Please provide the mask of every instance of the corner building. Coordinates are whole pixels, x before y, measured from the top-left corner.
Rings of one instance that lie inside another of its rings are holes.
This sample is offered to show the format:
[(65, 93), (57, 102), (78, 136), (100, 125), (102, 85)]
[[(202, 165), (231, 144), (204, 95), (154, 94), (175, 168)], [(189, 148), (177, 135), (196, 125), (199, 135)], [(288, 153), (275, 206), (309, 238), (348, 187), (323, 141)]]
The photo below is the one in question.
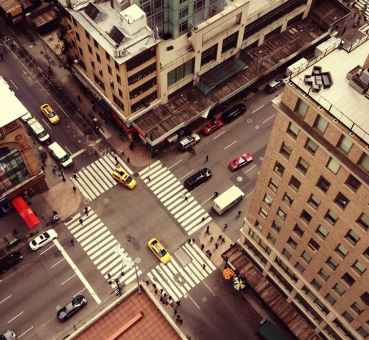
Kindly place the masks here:
[[(369, 331), (369, 136), (369, 39), (350, 51), (337, 49), (324, 56), (320, 56), (307, 67), (291, 77), (283, 93), (273, 101), (276, 117), (256, 187), (250, 203), (247, 219), (241, 231), (240, 245), (258, 268), (283, 292), (288, 302), (294, 304), (309, 320), (315, 328), (315, 332), (329, 339), (369, 339)], [(329, 71), (332, 82), (331, 86), (327, 83), (320, 84), (316, 77)]]

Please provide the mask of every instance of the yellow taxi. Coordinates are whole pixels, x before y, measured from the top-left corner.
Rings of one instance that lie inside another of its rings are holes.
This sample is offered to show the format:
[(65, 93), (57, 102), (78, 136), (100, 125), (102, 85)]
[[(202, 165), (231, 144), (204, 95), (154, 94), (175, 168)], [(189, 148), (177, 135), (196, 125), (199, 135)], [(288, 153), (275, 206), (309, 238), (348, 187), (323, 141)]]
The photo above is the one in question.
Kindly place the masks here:
[(60, 122), (60, 118), (55, 112), (52, 107), (48, 104), (44, 104), (40, 106), (40, 109), (44, 116), (48, 119), (51, 124), (57, 124)]
[(120, 183), (124, 185), (131, 190), (132, 190), (136, 187), (137, 183), (136, 182), (121, 165), (117, 165), (115, 169), (113, 170), (112, 175), (113, 178)]
[(151, 239), (150, 239), (147, 244), (149, 248), (153, 253), (162, 263), (166, 264), (171, 261), (172, 257), (171, 256), (161, 243), (155, 238)]

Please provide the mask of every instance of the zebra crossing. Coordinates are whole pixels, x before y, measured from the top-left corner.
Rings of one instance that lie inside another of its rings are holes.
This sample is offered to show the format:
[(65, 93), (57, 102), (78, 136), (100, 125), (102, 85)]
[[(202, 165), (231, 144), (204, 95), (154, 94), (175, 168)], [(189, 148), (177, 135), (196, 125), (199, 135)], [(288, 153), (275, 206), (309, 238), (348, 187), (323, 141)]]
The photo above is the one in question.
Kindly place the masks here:
[(133, 173), (119, 156), (112, 152), (109, 152), (92, 163), (78, 171), (71, 179), (74, 184), (88, 201), (92, 201), (94, 200), (108, 190), (114, 187), (117, 183), (112, 177), (111, 173), (116, 168), (116, 159), (121, 163), (131, 176)]
[(200, 249), (195, 243), (186, 243), (172, 256), (172, 260), (166, 264), (161, 263), (148, 272), (147, 275), (151, 282), (155, 285), (158, 290), (163, 289), (168, 295), (172, 297), (174, 301), (178, 301), (188, 293), (193, 288), (210, 275), (216, 268), (214, 264), (209, 259)]
[[(136, 279), (135, 269), (133, 260), (129, 257), (127, 253), (120, 245), (116, 239), (94, 211), (88, 206), (88, 214), (77, 214), (69, 221), (64, 224), (89, 257), (98, 270), (105, 278), (110, 278), (112, 288), (116, 288), (115, 280), (118, 279), (121, 284), (128, 284)], [(139, 276), (142, 272), (137, 268), (137, 273)]]
[(196, 200), (187, 189), (184, 188), (182, 184), (170, 170), (158, 160), (138, 173), (140, 177), (148, 187), (158, 198), (163, 205), (187, 233), (189, 235), (191, 235), (209, 223), (212, 219), (211, 217)]

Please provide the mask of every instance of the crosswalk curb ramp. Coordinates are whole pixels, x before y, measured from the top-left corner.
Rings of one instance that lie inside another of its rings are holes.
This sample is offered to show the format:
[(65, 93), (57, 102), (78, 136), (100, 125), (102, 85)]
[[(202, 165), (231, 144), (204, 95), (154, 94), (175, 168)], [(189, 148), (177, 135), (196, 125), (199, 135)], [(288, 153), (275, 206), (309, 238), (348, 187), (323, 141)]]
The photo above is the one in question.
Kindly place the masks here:
[(205, 226), (209, 224), (212, 220), (211, 216), (203, 208), (191, 194), (188, 190), (184, 188), (182, 184), (170, 170), (158, 160), (149, 166), (139, 172), (139, 176), (153, 193), (160, 201), (168, 211), (181, 226), (188, 235), (191, 235)]
[[(136, 276), (133, 259), (129, 257), (127, 252), (123, 249), (117, 240), (95, 212), (88, 206), (88, 214), (77, 214), (71, 218), (65, 225), (75, 239), (87, 254), (94, 265), (107, 281), (112, 281), (111, 286), (114, 290), (117, 288), (114, 280), (118, 279), (121, 284), (127, 285), (136, 279)], [(137, 275), (143, 274), (138, 268)]]
[(109, 152), (90, 164), (84, 167), (76, 173), (76, 178), (71, 177), (71, 180), (85, 198), (89, 201), (93, 201), (107, 191), (117, 185), (117, 183), (113, 178), (111, 174), (116, 166), (116, 159), (127, 171), (131, 176), (133, 172), (123, 160), (116, 154), (112, 152)]
[(149, 271), (147, 275), (151, 282), (155, 285), (158, 290), (163, 289), (168, 295), (172, 297), (173, 301), (177, 301), (186, 296), (189, 291), (209, 276), (217, 268), (211, 261), (200, 249), (197, 244), (191, 243), (192, 244), (186, 243), (172, 256), (172, 260), (166, 264), (160, 263), (150, 271)]

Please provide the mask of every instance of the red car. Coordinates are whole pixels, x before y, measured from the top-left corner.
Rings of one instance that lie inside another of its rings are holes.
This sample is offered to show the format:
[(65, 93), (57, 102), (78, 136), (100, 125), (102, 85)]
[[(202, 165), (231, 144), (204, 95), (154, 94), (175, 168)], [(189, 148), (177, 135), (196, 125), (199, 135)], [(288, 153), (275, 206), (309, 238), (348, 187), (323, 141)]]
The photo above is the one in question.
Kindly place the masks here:
[(206, 136), (210, 135), (211, 134), (215, 131), (222, 127), (224, 125), (221, 119), (215, 119), (217, 120), (209, 121), (206, 125), (206, 126), (201, 129), (201, 133)]
[(229, 162), (228, 166), (231, 171), (233, 171), (237, 170), (242, 167), (247, 165), (253, 161), (253, 156), (249, 153), (245, 153), (240, 156), (237, 157)]

